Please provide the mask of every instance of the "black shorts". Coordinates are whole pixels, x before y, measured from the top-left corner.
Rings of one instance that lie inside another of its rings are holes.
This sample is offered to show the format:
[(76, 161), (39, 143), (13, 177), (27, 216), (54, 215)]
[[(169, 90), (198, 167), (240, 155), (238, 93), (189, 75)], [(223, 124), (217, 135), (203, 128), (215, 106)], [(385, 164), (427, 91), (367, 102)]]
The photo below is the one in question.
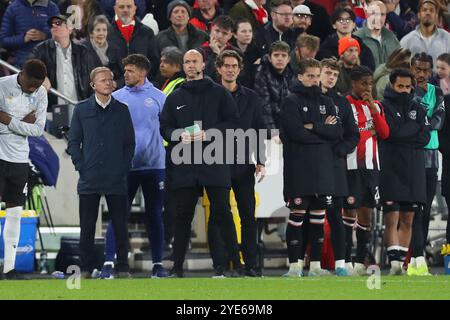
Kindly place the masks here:
[(414, 212), (418, 209), (420, 205), (418, 203), (412, 202), (402, 202), (388, 201), (384, 201), (382, 204), (383, 215), (384, 214), (395, 211), (404, 212)]
[(20, 206), (24, 206), (26, 201), (27, 195), (27, 187), (29, 175), (29, 167), (28, 163), (14, 163), (0, 160), (0, 196), (3, 202)]
[(381, 206), (380, 200), (379, 187), (379, 172), (374, 170), (348, 170), (347, 175), (349, 194), (346, 198), (344, 202), (344, 209), (356, 209), (361, 207), (374, 208)]
[(303, 210), (307, 211), (316, 210), (320, 210), (329, 208), (333, 206), (333, 196), (328, 196), (323, 195), (319, 196), (312, 196), (296, 197), (288, 199), (286, 206), (292, 210)]

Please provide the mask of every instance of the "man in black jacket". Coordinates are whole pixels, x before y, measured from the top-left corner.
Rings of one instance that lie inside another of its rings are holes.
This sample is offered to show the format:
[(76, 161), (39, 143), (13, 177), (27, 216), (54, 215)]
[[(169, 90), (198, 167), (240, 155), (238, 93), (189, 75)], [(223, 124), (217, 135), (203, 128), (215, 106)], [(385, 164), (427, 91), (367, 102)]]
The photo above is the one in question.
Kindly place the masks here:
[(151, 68), (150, 76), (154, 76), (158, 73), (159, 53), (157, 43), (153, 31), (148, 27), (143, 24), (135, 17), (136, 11), (136, 6), (133, 0), (117, 0), (114, 8), (116, 16), (108, 30), (108, 43), (112, 43), (119, 48), (119, 55), (121, 60), (131, 54), (135, 53), (142, 54), (150, 60), (152, 69)]
[(95, 256), (94, 246), (95, 228), (98, 215), (98, 207), (101, 196), (105, 195), (111, 217), (116, 238), (117, 256), (116, 272), (118, 277), (129, 278), (128, 249), (127, 214), (128, 207), (127, 194), (127, 176), (130, 169), (135, 147), (135, 140), (132, 120), (127, 106), (114, 99), (111, 95), (113, 88), (113, 74), (111, 70), (105, 67), (97, 67), (91, 73), (91, 85), (95, 92), (90, 98), (78, 104), (75, 109), (69, 133), (68, 150), (75, 168), (79, 172), (80, 176), (77, 187), (80, 200), (80, 223), (81, 231), (80, 240), (81, 264), (82, 276), (89, 277), (94, 268)]
[(188, 23), (191, 16), (191, 8), (185, 1), (181, 0), (174, 1), (169, 2), (167, 11), (169, 20), (172, 26), (162, 31), (156, 36), (159, 51), (160, 51), (169, 46), (177, 46), (183, 53), (190, 49), (193, 49), (199, 46), (203, 43), (208, 40), (208, 34), (192, 25)]
[(263, 53), (268, 53), (271, 44), (277, 41), (283, 41), (289, 44), (292, 49), (295, 45), (295, 42), (300, 32), (291, 28), (293, 24), (292, 9), (289, 0), (271, 0), (271, 11), (270, 13), (272, 21), (268, 23), (262, 28), (257, 30), (256, 39), (255, 38), (257, 44), (261, 49)]
[(334, 59), (325, 59), (321, 61), (321, 85), (322, 93), (332, 99), (337, 109), (337, 114), (339, 122), (343, 128), (343, 134), (342, 139), (338, 140), (333, 146), (333, 150), (335, 162), (335, 184), (334, 205), (327, 210), (327, 218), (330, 225), (331, 233), (331, 240), (333, 248), (335, 261), (335, 271), (337, 276), (344, 276), (348, 275), (348, 271), (345, 267), (345, 232), (342, 217), (342, 213), (344, 200), (349, 194), (346, 172), (346, 156), (354, 150), (359, 140), (359, 131), (354, 118), (351, 106), (346, 98), (338, 94), (335, 89), (335, 85), (339, 75), (339, 63)]
[(208, 230), (208, 240), (215, 270), (215, 277), (224, 277), (224, 272), (228, 259), (232, 261), (235, 269), (240, 269), (240, 259), (235, 228), (232, 218), (229, 200), (229, 190), (231, 186), (230, 169), (223, 159), (224, 144), (225, 130), (232, 129), (236, 126), (238, 118), (237, 108), (230, 93), (225, 89), (208, 78), (204, 78), (203, 73), (205, 66), (202, 55), (196, 50), (189, 50), (184, 56), (184, 62), (183, 66), (187, 81), (167, 97), (161, 116), (161, 134), (165, 140), (169, 142), (168, 153), (170, 157), (167, 174), (171, 185), (172, 190), (176, 190), (178, 197), (173, 250), (174, 264), (171, 275), (177, 277), (183, 277), (183, 264), (190, 235), (192, 221), (197, 200), (204, 187), (211, 203), (211, 211)]
[[(237, 132), (233, 150), (235, 155), (234, 160), (235, 161), (231, 167), (231, 182), (238, 208), (241, 222), (242, 245), (241, 245), (246, 269), (245, 274), (253, 277), (258, 275), (254, 269), (256, 265), (257, 241), (257, 229), (255, 215), (255, 174), (260, 177), (258, 182), (262, 181), (265, 175), (264, 156), (265, 151), (264, 144), (264, 139), (260, 138), (260, 130), (265, 129), (261, 114), (261, 102), (255, 92), (237, 83), (237, 79), (243, 66), (243, 59), (237, 52), (230, 50), (225, 50), (218, 56), (216, 64), (217, 70), (220, 77), (221, 83), (232, 95), (237, 105), (240, 118), (236, 129), (242, 129), (240, 138)], [(245, 151), (242, 155), (238, 143), (245, 142)], [(250, 140), (247, 145), (244, 134), (249, 134)], [(254, 155), (257, 161), (256, 168), (252, 160), (252, 155)]]
[(384, 237), (388, 256), (391, 266), (390, 275), (402, 275), (403, 261), (399, 246), (407, 249), (410, 243), (414, 213), (418, 207), (426, 202), (426, 189), (424, 147), (428, 143), (430, 136), (430, 125), (427, 119), (425, 109), (413, 99), (414, 76), (410, 71), (403, 69), (394, 69), (390, 76), (390, 85), (385, 90), (383, 103), (385, 110), (386, 120), (390, 129), (390, 136), (381, 144), (380, 155), (381, 170), (380, 174), (380, 193), (383, 206), (385, 228)]
[[(342, 214), (344, 200), (349, 194), (346, 172), (346, 160), (347, 154), (351, 153), (355, 148), (359, 140), (359, 131), (356, 125), (351, 106), (346, 98), (338, 94), (334, 88), (339, 75), (339, 64), (336, 59), (328, 58), (321, 61), (321, 68), (320, 85), (322, 93), (332, 99), (336, 108), (338, 123), (342, 127), (343, 133), (342, 139), (337, 140), (333, 146), (334, 164), (335, 192), (333, 199), (333, 205), (327, 209), (327, 218), (330, 226), (331, 234), (331, 242), (333, 249), (335, 264), (335, 272), (337, 276), (348, 276), (350, 273), (349, 267), (345, 265), (345, 232)], [(307, 242), (308, 242), (308, 234), (309, 220), (305, 219), (303, 226), (304, 230), (303, 235), (304, 244), (300, 253), (299, 266), (303, 268)]]
[(373, 71), (375, 70), (375, 62), (371, 51), (363, 42), (360, 38), (351, 34), (355, 30), (356, 24), (355, 22), (356, 18), (355, 13), (351, 10), (347, 8), (337, 8), (331, 17), (331, 22), (335, 31), (327, 36), (327, 37), (321, 44), (317, 57), (319, 59), (334, 57), (339, 58), (338, 48), (339, 44), (339, 39), (346, 37), (352, 37), (358, 41), (361, 49), (360, 56), (359, 55), (361, 65), (365, 65)]
[[(443, 127), (445, 116), (444, 100), (443, 93), (441, 89), (429, 83), (432, 74), (433, 64), (432, 57), (424, 52), (415, 54), (411, 60), (411, 71), (414, 75), (417, 83), (414, 94), (414, 98), (425, 110), (431, 126), (430, 137), (429, 143), (425, 147), (426, 195), (426, 203), (419, 208), (420, 213), (414, 216), (413, 231), (411, 242), (411, 246), (415, 255), (420, 255), (419, 264), (423, 257), (423, 253), (428, 236), (431, 208), (432, 203), (435, 196), (438, 178), (439, 159), (438, 150), (439, 144), (438, 133)], [(402, 248), (402, 255), (405, 255), (406, 248)], [(426, 274), (428, 272), (426, 268), (422, 268)]]
[(335, 192), (334, 179), (334, 161), (328, 161), (333, 158), (333, 144), (341, 138), (342, 130), (336, 117), (336, 110), (332, 100), (322, 95), (319, 86), (321, 69), (319, 61), (312, 59), (307, 59), (300, 62), (298, 80), (292, 87), (292, 94), (288, 95), (282, 104), (280, 116), (281, 130), (281, 136), (284, 146), (284, 194), (290, 213), (286, 235), (290, 267), (285, 276), (292, 277), (298, 277), (303, 275), (298, 261), (302, 242), (302, 223), (307, 212), (310, 220), (309, 236), (311, 251), (310, 276), (318, 276), (328, 274), (320, 266), (323, 238), (323, 226), (325, 218), (325, 210), (333, 205), (333, 196)]
[[(447, 206), (450, 206), (450, 94), (447, 94), (444, 98), (444, 102), (446, 113), (444, 125), (441, 131), (439, 131), (439, 142), (440, 140), (439, 150), (441, 153), (443, 158), (442, 161), (442, 169), (441, 188), (442, 194), (446, 200)], [(450, 244), (450, 223), (447, 219), (447, 223), (446, 236), (447, 244)]]
[(299, 5), (306, 5), (311, 11), (313, 15), (312, 24), (308, 29), (308, 33), (314, 35), (318, 37), (323, 41), (327, 35), (328, 35), (332, 32), (332, 28), (329, 20), (329, 16), (326, 9), (321, 5), (317, 4), (312, 1), (308, 0), (290, 0), (293, 8)]
[[(47, 68), (51, 86), (75, 101), (85, 100), (92, 92), (89, 76), (92, 69), (101, 65), (96, 64), (94, 55), (85, 47), (76, 43), (71, 40), (71, 34), (73, 29), (67, 25), (67, 16), (60, 15), (48, 18), (48, 23), (51, 29), (52, 38), (45, 41), (33, 48), (30, 58), (35, 58), (43, 61)], [(58, 104), (58, 100), (54, 95), (49, 95), (49, 107)], [(70, 110), (69, 121), (73, 110)], [(66, 103), (64, 100), (60, 103)]]
[(264, 56), (258, 69), (255, 78), (255, 85), (254, 89), (263, 102), (263, 119), (268, 130), (279, 129), (280, 124), (279, 121), (280, 107), (283, 100), (289, 93), (289, 83), (293, 76), (293, 74), (289, 65), (290, 58), (289, 57), (290, 48), (288, 44), (282, 41), (276, 41), (270, 46), (269, 54)]

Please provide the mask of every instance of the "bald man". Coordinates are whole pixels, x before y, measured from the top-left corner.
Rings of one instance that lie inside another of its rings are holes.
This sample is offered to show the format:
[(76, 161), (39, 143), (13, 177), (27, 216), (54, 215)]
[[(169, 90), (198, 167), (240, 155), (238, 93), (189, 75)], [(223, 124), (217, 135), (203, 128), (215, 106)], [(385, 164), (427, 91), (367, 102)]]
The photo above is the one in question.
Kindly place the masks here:
[[(195, 50), (189, 50), (183, 57), (183, 68), (186, 75), (186, 82), (167, 97), (160, 119), (160, 130), (163, 137), (169, 144), (167, 151), (167, 178), (171, 188), (177, 196), (173, 252), (174, 266), (171, 272), (171, 277), (183, 277), (183, 264), (190, 236), (192, 222), (198, 197), (202, 195), (205, 187), (211, 206), (211, 213), (208, 225), (208, 242), (215, 272), (214, 277), (219, 278), (226, 277), (224, 272), (230, 258), (234, 268), (238, 273), (242, 275), (237, 239), (229, 202), (229, 195), (231, 184), (230, 169), (224, 160), (225, 150), (224, 145), (217, 137), (218, 133), (225, 140), (225, 129), (234, 129), (238, 120), (238, 114), (237, 107), (230, 93), (224, 88), (203, 75), (205, 65), (202, 54)], [(214, 133), (214, 143), (211, 143), (211, 137)], [(216, 152), (210, 150), (217, 147)]]

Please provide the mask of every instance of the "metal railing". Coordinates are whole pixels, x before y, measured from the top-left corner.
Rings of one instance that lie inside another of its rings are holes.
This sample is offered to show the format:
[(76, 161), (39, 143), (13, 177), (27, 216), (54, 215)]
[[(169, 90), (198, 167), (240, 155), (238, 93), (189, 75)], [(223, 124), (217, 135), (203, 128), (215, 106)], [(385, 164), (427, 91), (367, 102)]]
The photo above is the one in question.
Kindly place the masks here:
[[(73, 100), (69, 98), (63, 94), (59, 92), (53, 88), (50, 88), (49, 91), (52, 94), (68, 102), (69, 103), (74, 105), (78, 103), (78, 101)], [(16, 67), (1, 59), (0, 60), (0, 64), (8, 69), (13, 72), (17, 73), (21, 72), (19, 71), (21, 70)]]

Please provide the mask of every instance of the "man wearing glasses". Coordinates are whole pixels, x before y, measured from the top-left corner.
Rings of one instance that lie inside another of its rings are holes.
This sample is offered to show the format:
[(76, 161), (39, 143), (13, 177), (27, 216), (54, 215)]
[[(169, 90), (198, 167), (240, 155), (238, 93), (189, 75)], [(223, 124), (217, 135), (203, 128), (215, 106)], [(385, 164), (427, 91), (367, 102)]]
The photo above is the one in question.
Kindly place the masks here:
[[(48, 76), (51, 86), (72, 100), (79, 101), (88, 98), (92, 91), (90, 85), (89, 74), (96, 66), (94, 56), (83, 46), (76, 43), (71, 40), (71, 34), (73, 30), (73, 26), (68, 23), (68, 17), (64, 15), (57, 15), (49, 18), (47, 22), (50, 28), (52, 38), (45, 41), (36, 46), (32, 52), (31, 57), (43, 61), (47, 68)], [(58, 104), (65, 104), (65, 100), (58, 99), (52, 95), (48, 95), (49, 107)], [(73, 104), (69, 109), (69, 124), (73, 111)]]
[[(315, 2), (318, 1), (302, 0), (290, 0), (291, 6), (294, 8), (300, 5), (306, 5), (310, 10), (314, 18), (309, 29), (308, 34), (314, 35), (318, 37), (323, 41), (333, 30), (330, 23), (328, 14), (326, 9), (321, 5)], [(327, 1), (331, 2), (330, 0)]]
[(310, 10), (308, 6), (304, 5), (297, 5), (293, 10), (293, 27), (301, 29), (300, 33), (308, 33), (308, 30), (312, 23), (313, 17), (313, 15)]
[(325, 58), (339, 57), (338, 48), (339, 39), (347, 37), (352, 37), (358, 41), (361, 51), (359, 56), (361, 64), (366, 66), (374, 72), (375, 66), (375, 62), (371, 51), (363, 42), (360, 38), (351, 34), (355, 29), (356, 25), (355, 21), (356, 17), (354, 12), (348, 8), (337, 8), (330, 18), (333, 28), (336, 32), (331, 33), (321, 44), (317, 57), (320, 61)]
[(257, 44), (261, 46), (263, 53), (268, 53), (271, 44), (276, 41), (283, 41), (289, 44), (292, 49), (295, 45), (295, 42), (298, 35), (298, 30), (297, 32), (292, 29), (293, 23), (292, 8), (289, 0), (271, 0), (271, 11), (270, 13), (272, 21), (265, 26), (258, 34), (256, 40)]

